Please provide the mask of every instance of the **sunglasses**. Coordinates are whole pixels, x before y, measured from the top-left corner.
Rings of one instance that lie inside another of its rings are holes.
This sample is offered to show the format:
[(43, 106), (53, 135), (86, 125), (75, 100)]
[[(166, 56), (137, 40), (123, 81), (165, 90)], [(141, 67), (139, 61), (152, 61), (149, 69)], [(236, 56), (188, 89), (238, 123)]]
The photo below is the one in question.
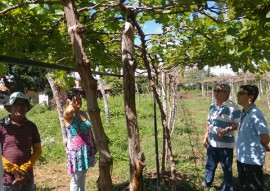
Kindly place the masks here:
[(217, 89), (216, 90), (215, 88), (214, 93), (226, 92), (228, 91)]
[(237, 95), (237, 96), (241, 96), (249, 93), (242, 92), (238, 92)]

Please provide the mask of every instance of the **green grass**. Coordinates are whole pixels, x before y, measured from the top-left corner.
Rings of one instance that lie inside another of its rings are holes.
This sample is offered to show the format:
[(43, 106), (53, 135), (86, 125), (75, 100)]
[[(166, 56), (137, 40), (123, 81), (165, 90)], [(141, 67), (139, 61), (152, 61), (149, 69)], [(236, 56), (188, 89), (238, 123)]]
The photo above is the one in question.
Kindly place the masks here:
[[(202, 144), (204, 133), (204, 126), (207, 116), (209, 106), (211, 102), (211, 98), (201, 98), (200, 92), (196, 92), (187, 98), (179, 99), (178, 105), (178, 109), (175, 126), (171, 138), (171, 142), (173, 150), (173, 155), (176, 163), (177, 177), (177, 190), (186, 191), (201, 190), (201, 182), (203, 181), (205, 161), (205, 149)], [(103, 104), (103, 100), (99, 100), (99, 104), (101, 111), (101, 116), (105, 132), (109, 139), (109, 147), (114, 161), (113, 165), (112, 178), (114, 180), (113, 190), (117, 191), (124, 190), (128, 184), (129, 178), (129, 159), (127, 133), (124, 111), (123, 97), (120, 96), (116, 97), (109, 97), (109, 101), (111, 124), (106, 123)], [(44, 106), (40, 105), (36, 105), (26, 116), (38, 126), (41, 136), (43, 153), (40, 162), (36, 165), (41, 167), (57, 163), (62, 164), (66, 162), (66, 157), (62, 142), (61, 130), (56, 110), (50, 110)], [(141, 95), (140, 103), (136, 100), (141, 149), (144, 153), (146, 157), (146, 166), (144, 170), (144, 190), (148, 191), (156, 190), (157, 183), (155, 178), (156, 168), (155, 141), (154, 134), (154, 118), (153, 99), (151, 95), (146, 95), (146, 99)], [(161, 163), (162, 135), (162, 129), (159, 111), (157, 106), (157, 119), (159, 158)], [(269, 120), (270, 118), (270, 113), (266, 103), (262, 98), (257, 104), (262, 110)], [(214, 186), (219, 187), (222, 182), (222, 175), (220, 165), (217, 170), (215, 179)], [(161, 190), (171, 190), (168, 181), (160, 181)], [(52, 185), (44, 183), (43, 185), (37, 185), (39, 190), (44, 190), (57, 185)], [(88, 188), (96, 189), (95, 180), (91, 179), (87, 183)], [(234, 172), (236, 191), (238, 189), (236, 166), (234, 163)], [(0, 117), (3, 117), (8, 113), (4, 110), (0, 110)], [(266, 164), (265, 171), (269, 178), (269, 166)], [(170, 167), (167, 163), (165, 171), (170, 173)], [(93, 169), (98, 175), (98, 165)], [(169, 179), (169, 174), (166, 173), (164, 178)], [(266, 187), (270, 188), (269, 180)], [(83, 108), (85, 109), (86, 105), (84, 101)]]

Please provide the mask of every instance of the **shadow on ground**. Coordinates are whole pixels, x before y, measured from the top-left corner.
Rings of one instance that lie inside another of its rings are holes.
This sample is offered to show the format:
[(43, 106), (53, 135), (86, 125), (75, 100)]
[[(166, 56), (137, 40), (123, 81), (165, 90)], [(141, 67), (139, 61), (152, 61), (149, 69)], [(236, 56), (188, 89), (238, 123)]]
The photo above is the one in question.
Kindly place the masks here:
[[(172, 183), (170, 179), (170, 173), (165, 173), (164, 178), (158, 182), (156, 173), (150, 173), (145, 175), (144, 174), (143, 183), (143, 191), (153, 191), (157, 190), (158, 191), (170, 191)], [(186, 191), (198, 190), (195, 185), (192, 181), (193, 180), (186, 180), (183, 176), (183, 175), (178, 173), (176, 176), (177, 181), (176, 184), (176, 190)], [(113, 191), (128, 191), (128, 182), (123, 183), (119, 184), (113, 186)]]
[[(149, 173), (151, 174), (144, 175), (143, 184), (143, 191), (170, 191), (171, 187), (170, 173), (165, 174), (163, 179), (158, 183), (157, 181), (157, 177), (155, 173)], [(201, 191), (206, 190), (202, 187), (204, 186), (199, 186), (199, 185), (193, 182), (197, 180), (186, 179), (183, 175), (179, 174), (177, 174), (176, 190), (179, 191)], [(129, 191), (128, 187), (129, 183), (125, 182), (126, 183), (117, 184), (113, 185), (113, 191)], [(265, 190), (270, 190), (270, 174), (265, 174), (265, 186), (266, 186)], [(239, 183), (237, 177), (234, 177), (234, 191), (241, 191)], [(220, 191), (222, 185), (211, 188), (210, 191), (216, 190), (214, 191)]]

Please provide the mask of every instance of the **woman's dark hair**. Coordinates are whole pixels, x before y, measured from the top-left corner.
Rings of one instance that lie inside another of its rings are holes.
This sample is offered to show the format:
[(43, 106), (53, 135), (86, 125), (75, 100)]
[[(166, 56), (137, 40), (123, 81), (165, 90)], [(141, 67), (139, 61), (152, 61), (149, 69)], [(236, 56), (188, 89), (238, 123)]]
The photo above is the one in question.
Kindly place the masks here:
[(248, 94), (248, 95), (252, 95), (254, 97), (252, 101), (254, 103), (256, 100), (259, 94), (259, 90), (257, 86), (255, 85), (243, 85), (239, 87), (241, 88), (240, 89), (246, 90)]
[(81, 96), (81, 91), (74, 89), (72, 91), (68, 93), (68, 99), (71, 100), (72, 100), (72, 98), (77, 96), (77, 95)]

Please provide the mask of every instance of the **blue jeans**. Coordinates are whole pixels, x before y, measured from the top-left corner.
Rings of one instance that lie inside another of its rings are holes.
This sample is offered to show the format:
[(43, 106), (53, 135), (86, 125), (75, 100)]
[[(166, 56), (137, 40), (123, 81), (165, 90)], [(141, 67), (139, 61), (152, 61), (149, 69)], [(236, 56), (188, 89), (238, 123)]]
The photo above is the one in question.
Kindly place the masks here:
[(221, 191), (233, 191), (233, 180), (232, 171), (233, 153), (233, 149), (229, 148), (217, 148), (213, 147), (210, 145), (208, 145), (207, 149), (206, 164), (205, 168), (206, 168), (205, 172), (205, 176), (204, 183), (207, 187), (211, 187), (212, 184), (214, 179), (216, 169), (219, 162), (220, 162), (223, 172), (223, 186)]
[(85, 191), (85, 184), (86, 174), (87, 170), (82, 170), (84, 171), (77, 171), (71, 174), (70, 191)]
[(3, 186), (3, 191), (34, 191), (36, 190), (35, 185), (33, 180), (31, 180), (23, 184), (6, 185)]

